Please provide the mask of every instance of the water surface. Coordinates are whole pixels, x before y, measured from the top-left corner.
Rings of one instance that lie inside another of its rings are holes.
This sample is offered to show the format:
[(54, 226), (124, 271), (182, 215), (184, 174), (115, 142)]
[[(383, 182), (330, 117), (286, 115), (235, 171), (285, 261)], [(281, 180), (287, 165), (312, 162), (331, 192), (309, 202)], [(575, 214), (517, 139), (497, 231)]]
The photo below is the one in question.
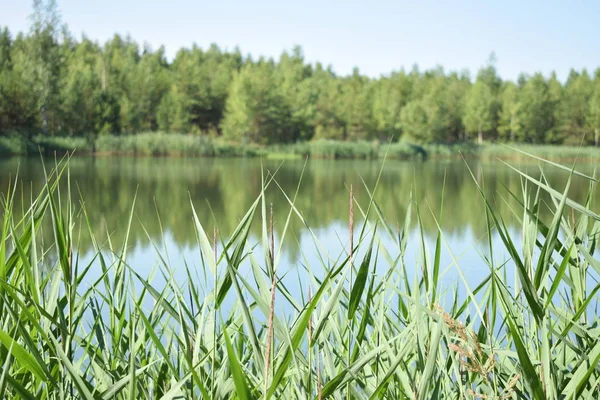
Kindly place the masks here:
[[(129, 239), (129, 264), (142, 274), (147, 274), (160, 263), (155, 248), (167, 254), (171, 265), (180, 271), (185, 263), (200, 271), (201, 262), (192, 215), (192, 203), (207, 233), (216, 225), (223, 239), (232, 232), (261, 191), (262, 177), (274, 172), (278, 185), (270, 184), (265, 200), (273, 205), (277, 246), (281, 246), (280, 268), (292, 285), (305, 277), (308, 264), (313, 271), (324, 270), (348, 249), (349, 188), (351, 184), (358, 204), (355, 210), (357, 233), (362, 226), (361, 209), (366, 210), (369, 202), (368, 188), (375, 191), (375, 198), (393, 236), (380, 226), (382, 245), (391, 258), (398, 256), (398, 233), (404, 225), (411, 203), (410, 234), (406, 255), (408, 269), (418, 270), (423, 258), (418, 223), (417, 208), (420, 214), (425, 242), (431, 251), (439, 226), (443, 233), (444, 251), (442, 255), (445, 282), (451, 284), (460, 279), (453, 262), (457, 262), (473, 285), (489, 271), (481, 256), (489, 253), (484, 203), (475, 183), (480, 184), (489, 200), (519, 241), (521, 229), (518, 220), (522, 213), (508, 191), (521, 197), (523, 184), (521, 177), (501, 162), (428, 161), (422, 162), (372, 161), (356, 160), (352, 161), (312, 160), (308, 162), (247, 159), (204, 159), (112, 157), (76, 157), (71, 160), (69, 170), (72, 195), (80, 208), (84, 204), (95, 234), (104, 247), (108, 247), (107, 239), (118, 245), (123, 241), (130, 212), (134, 206), (134, 216)], [(24, 203), (42, 188), (44, 177), (41, 160), (34, 158), (8, 158), (0, 161), (0, 189), (4, 193), (17, 172)], [(298, 193), (295, 204), (318, 239), (318, 245), (298, 218), (293, 218), (283, 244), (279, 243), (290, 208), (282, 190), (292, 199), (297, 189)], [(569, 174), (556, 168), (544, 168), (545, 177), (556, 190), (563, 191)], [(585, 200), (590, 185), (583, 178), (572, 181), (570, 196), (581, 203)], [(78, 252), (84, 259), (93, 253), (92, 244), (84, 230), (78, 242)], [(261, 223), (259, 214), (251, 233), (251, 242), (260, 245)], [(493, 234), (493, 247), (499, 249), (494, 255), (500, 263), (507, 257), (496, 234)], [(539, 162), (513, 165), (539, 177)], [(591, 174), (594, 165), (582, 163), (577, 170)], [(318, 257), (316, 249), (320, 246), (331, 258)], [(53, 239), (48, 228), (43, 233), (49, 242)], [(386, 260), (381, 256), (381, 269), (386, 270)], [(66, 196), (66, 182), (61, 188), (61, 195)], [(544, 204), (551, 204), (549, 197), (543, 197)], [(53, 160), (45, 160), (48, 167)]]

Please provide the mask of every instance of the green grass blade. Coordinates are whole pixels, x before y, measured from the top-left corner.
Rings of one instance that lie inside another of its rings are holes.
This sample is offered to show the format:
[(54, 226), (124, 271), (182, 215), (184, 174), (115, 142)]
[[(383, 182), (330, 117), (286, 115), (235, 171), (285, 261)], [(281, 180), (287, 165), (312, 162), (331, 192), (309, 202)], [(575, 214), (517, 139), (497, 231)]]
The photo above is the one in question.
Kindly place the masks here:
[(253, 398), (244, 373), (241, 366), (234, 349), (226, 329), (223, 329), (223, 334), (226, 346), (229, 363), (231, 370), (231, 375), (235, 385), (237, 397), (242, 400), (249, 400)]

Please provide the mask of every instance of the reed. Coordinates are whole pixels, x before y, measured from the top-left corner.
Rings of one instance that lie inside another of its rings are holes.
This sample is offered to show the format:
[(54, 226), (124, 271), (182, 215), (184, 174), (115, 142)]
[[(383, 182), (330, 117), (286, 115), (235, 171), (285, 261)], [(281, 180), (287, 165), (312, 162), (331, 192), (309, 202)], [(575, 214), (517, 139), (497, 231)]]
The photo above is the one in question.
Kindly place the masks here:
[[(60, 194), (59, 185), (70, 187), (67, 162), (59, 162), (46, 172), (46, 184), (22, 214), (15, 203), (16, 182), (7, 188), (2, 200), (2, 222), (0, 237), (0, 399), (233, 399), (276, 398), (429, 399), (433, 398), (506, 399), (597, 399), (600, 395), (600, 335), (599, 322), (600, 261), (597, 256), (600, 233), (600, 215), (589, 207), (599, 180), (554, 163), (545, 165), (589, 180), (590, 189), (587, 201), (579, 204), (568, 197), (570, 180), (564, 188), (552, 188), (544, 181), (514, 169), (523, 180), (523, 193), (503, 192), (514, 198), (520, 208), (514, 211), (522, 223), (520, 238), (511, 233), (480, 190), (489, 224), (489, 252), (480, 259), (487, 276), (475, 285), (469, 285), (457, 260), (444, 266), (439, 255), (447, 241), (441, 228), (432, 249), (420, 235), (421, 250), (406, 245), (410, 218), (420, 218), (419, 204), (407, 213), (404, 228), (389, 224), (374, 199), (375, 187), (359, 189), (371, 198), (367, 209), (352, 200), (357, 188), (350, 193), (350, 231), (361, 221), (356, 240), (343, 255), (329, 254), (295, 204), (296, 196), (283, 192), (290, 212), (277, 241), (284, 241), (291, 219), (299, 219), (311, 236), (321, 264), (305, 266), (310, 295), (304, 300), (296, 299), (276, 273), (278, 254), (273, 234), (273, 213), (267, 214), (265, 189), (278, 185), (276, 173), (263, 176), (263, 189), (231, 235), (223, 238), (217, 254), (217, 230), (210, 238), (191, 205), (190, 212), (198, 241), (200, 270), (170, 264), (168, 256), (155, 245), (157, 268), (143, 276), (128, 264), (129, 234), (134, 216), (134, 198), (122, 243), (98, 241), (84, 201)], [(78, 255), (77, 238), (87, 235), (94, 245), (94, 257), (85, 264)], [(459, 282), (452, 288), (442, 287), (442, 275), (451, 270), (458, 272)], [(253, 223), (262, 224), (262, 246), (256, 246), (248, 234)], [(496, 259), (500, 249), (492, 247), (491, 235), (499, 235), (509, 259)], [(407, 265), (404, 255), (412, 250), (423, 254), (421, 265)], [(50, 228), (54, 241), (41, 243), (41, 230)], [(553, 208), (552, 220), (540, 218), (541, 207)], [(547, 192), (552, 202), (542, 205), (539, 193)], [(387, 236), (397, 238), (395, 247), (382, 244)], [(184, 268), (187, 280), (175, 275), (176, 267)], [(204, 284), (207, 276), (214, 286)], [(264, 262), (259, 261), (262, 247)]]
[(435, 159), (447, 160), (465, 157), (485, 160), (501, 158), (513, 161), (528, 161), (530, 154), (547, 159), (564, 162), (582, 159), (600, 161), (600, 148), (591, 146), (559, 145), (546, 145), (522, 143), (503, 144), (494, 142), (481, 145), (468, 142), (421, 144), (410, 143), (402, 139), (398, 142), (325, 140), (321, 139), (285, 144), (278, 144), (263, 146), (238, 142), (228, 142), (207, 133), (191, 134), (156, 132), (142, 132), (137, 134), (119, 135), (99, 135), (89, 134), (82, 137), (75, 137), (68, 135), (47, 136), (37, 135), (30, 138), (31, 134), (15, 133), (0, 136), (0, 155), (38, 155), (40, 151), (49, 155), (75, 152), (79, 154), (187, 157), (260, 157), (282, 160), (297, 160), (307, 157), (315, 159), (381, 159), (414, 160)]

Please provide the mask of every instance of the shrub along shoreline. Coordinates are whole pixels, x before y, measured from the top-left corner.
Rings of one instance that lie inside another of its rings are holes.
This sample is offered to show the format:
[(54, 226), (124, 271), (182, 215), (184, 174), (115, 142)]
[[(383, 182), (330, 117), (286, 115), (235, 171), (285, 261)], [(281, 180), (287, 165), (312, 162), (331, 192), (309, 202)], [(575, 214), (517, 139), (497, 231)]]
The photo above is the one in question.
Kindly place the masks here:
[[(469, 158), (494, 159), (524, 159), (528, 157), (502, 144), (494, 143), (486, 143), (479, 145), (473, 143), (439, 144), (422, 145), (403, 142), (391, 143), (384, 142), (319, 140), (289, 144), (263, 145), (236, 143), (199, 135), (169, 134), (157, 132), (149, 132), (133, 135), (114, 136), (108, 135), (93, 138), (57, 136), (51, 137), (37, 136), (30, 139), (20, 135), (0, 136), (0, 156), (49, 154), (70, 152), (80, 155), (95, 155), (99, 156), (114, 155), (185, 157), (260, 157), (290, 159), (307, 157), (326, 159), (377, 159), (385, 156), (390, 159), (407, 160)], [(556, 160), (593, 159), (600, 159), (600, 147), (591, 147), (540, 145), (516, 143), (509, 146), (540, 157)]]

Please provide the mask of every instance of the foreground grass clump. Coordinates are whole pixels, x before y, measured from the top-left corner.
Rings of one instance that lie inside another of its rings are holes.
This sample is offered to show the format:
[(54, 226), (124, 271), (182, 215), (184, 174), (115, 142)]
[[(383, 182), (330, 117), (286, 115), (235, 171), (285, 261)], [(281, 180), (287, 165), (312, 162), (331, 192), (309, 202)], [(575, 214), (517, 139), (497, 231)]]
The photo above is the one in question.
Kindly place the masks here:
[[(408, 399), (482, 398), (509, 399), (597, 399), (600, 394), (600, 334), (598, 306), (600, 262), (595, 254), (600, 232), (600, 215), (588, 207), (599, 181), (589, 176), (591, 197), (582, 205), (567, 198), (568, 188), (550, 188), (542, 181), (523, 174), (524, 194), (513, 194), (521, 206), (522, 238), (513, 237), (489, 205), (484, 216), (489, 223), (489, 256), (482, 256), (481, 265), (489, 274), (477, 285), (469, 285), (457, 263), (441, 265), (440, 254), (447, 241), (440, 229), (433, 249), (428, 249), (424, 239), (416, 250), (406, 246), (411, 217), (422, 218), (418, 203), (400, 231), (388, 224), (374, 200), (362, 209), (350, 194), (348, 207), (351, 236), (347, 253), (329, 254), (312, 235), (323, 264), (306, 266), (305, 278), (297, 280), (306, 296), (296, 299), (282, 282), (282, 273), (278, 268), (281, 243), (274, 243), (272, 214), (262, 191), (230, 237), (220, 238), (217, 231), (206, 232), (191, 205), (191, 223), (195, 225), (202, 271), (171, 265), (156, 243), (158, 268), (142, 276), (127, 264), (128, 243), (99, 242), (82, 203), (57, 191), (67, 167), (63, 163), (48, 173), (46, 186), (22, 217), (13, 196), (18, 187), (11, 187), (4, 199), (0, 251), (0, 399), (189, 399), (196, 398), (239, 399), (263, 398)], [(312, 234), (309, 224), (295, 206), (296, 193), (287, 194), (289, 210), (279, 242), (284, 241), (291, 219), (298, 218)], [(90, 235), (97, 253), (87, 265), (78, 258), (77, 237)], [(454, 290), (441, 287), (441, 279), (447, 269), (456, 269), (461, 279)], [(499, 234), (511, 259), (496, 261), (491, 235)], [(50, 217), (55, 242), (42, 244), (39, 239), (45, 216)], [(250, 227), (258, 220), (262, 227), (261, 251), (249, 237)], [(418, 265), (407, 265), (404, 256), (412, 251), (423, 255)], [(552, 222), (538, 219), (541, 207), (554, 208)], [(553, 200), (550, 205), (540, 204), (538, 192), (546, 190)], [(396, 248), (380, 245), (384, 236), (397, 238)], [(266, 175), (263, 187), (278, 186), (275, 175)], [(175, 277), (175, 268), (183, 268), (188, 278), (185, 282)], [(122, 228), (128, 232), (135, 214), (132, 206), (131, 218)], [(354, 229), (355, 217), (367, 222)], [(378, 187), (361, 189), (374, 194)]]

